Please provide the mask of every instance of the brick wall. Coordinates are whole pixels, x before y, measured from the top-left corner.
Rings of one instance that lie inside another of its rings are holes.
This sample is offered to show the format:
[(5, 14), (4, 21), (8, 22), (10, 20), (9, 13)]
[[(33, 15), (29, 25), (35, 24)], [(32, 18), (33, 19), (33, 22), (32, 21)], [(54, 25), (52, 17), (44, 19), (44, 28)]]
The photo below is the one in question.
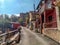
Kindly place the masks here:
[(60, 43), (60, 30), (54, 29), (48, 29), (44, 30), (44, 35), (46, 35), (56, 41)]

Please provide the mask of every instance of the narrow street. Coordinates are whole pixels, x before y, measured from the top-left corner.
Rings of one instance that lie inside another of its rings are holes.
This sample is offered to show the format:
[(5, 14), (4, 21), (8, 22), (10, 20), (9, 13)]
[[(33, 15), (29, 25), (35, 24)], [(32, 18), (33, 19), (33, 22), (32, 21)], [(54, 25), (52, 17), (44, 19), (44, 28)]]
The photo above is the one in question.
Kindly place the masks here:
[(22, 27), (22, 35), (21, 33), (22, 37), (20, 38), (22, 38), (19, 44), (16, 45), (60, 45), (54, 41), (43, 36), (39, 36), (41, 35), (34, 33), (36, 32), (33, 32), (28, 29), (24, 27)]
[(60, 45), (60, 0), (0, 0), (0, 45)]

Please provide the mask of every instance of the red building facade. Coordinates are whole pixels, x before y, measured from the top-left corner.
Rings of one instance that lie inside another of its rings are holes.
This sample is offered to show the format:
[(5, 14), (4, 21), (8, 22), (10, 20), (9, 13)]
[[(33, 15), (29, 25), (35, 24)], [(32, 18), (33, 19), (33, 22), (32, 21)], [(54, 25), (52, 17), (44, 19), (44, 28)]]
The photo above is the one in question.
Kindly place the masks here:
[(40, 28), (42, 34), (43, 33), (45, 35), (46, 35), (56, 41), (60, 42), (60, 35), (59, 37), (60, 33), (60, 30), (57, 28), (60, 28), (59, 24), (59, 20), (58, 17), (59, 19), (59, 14), (57, 13), (60, 13), (60, 12), (58, 12), (59, 9), (58, 8), (55, 4), (55, 2), (58, 0), (41, 0), (37, 8), (39, 12), (41, 25), (40, 24), (41, 30)]
[(57, 28), (57, 21), (56, 14), (56, 10), (54, 6), (56, 6), (54, 4), (55, 0), (41, 0), (37, 8), (39, 12), (40, 16), (41, 21), (40, 19), (41, 24), (41, 28), (43, 29), (40, 30), (44, 30), (44, 28)]
[(48, 0), (46, 1), (45, 2), (45, 24), (46, 26), (44, 27), (49, 28), (56, 28), (57, 26), (57, 21), (56, 14), (56, 10), (54, 6), (56, 6), (52, 3), (56, 1), (54, 0)]

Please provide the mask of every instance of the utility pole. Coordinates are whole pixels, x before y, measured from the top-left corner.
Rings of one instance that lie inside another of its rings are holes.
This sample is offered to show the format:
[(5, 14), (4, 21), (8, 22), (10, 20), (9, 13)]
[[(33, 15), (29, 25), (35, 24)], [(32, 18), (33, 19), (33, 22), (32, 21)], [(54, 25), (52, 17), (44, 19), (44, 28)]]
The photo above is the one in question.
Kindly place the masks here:
[(34, 1), (33, 7), (34, 9), (34, 20), (35, 22), (36, 18), (35, 11), (36, 13), (35, 4), (35, 0)]
[(34, 0), (33, 7), (34, 11), (33, 18), (33, 28), (35, 31), (35, 27), (36, 15), (35, 3), (35, 0)]
[(34, 1), (33, 5), (34, 11), (35, 13), (35, 0)]

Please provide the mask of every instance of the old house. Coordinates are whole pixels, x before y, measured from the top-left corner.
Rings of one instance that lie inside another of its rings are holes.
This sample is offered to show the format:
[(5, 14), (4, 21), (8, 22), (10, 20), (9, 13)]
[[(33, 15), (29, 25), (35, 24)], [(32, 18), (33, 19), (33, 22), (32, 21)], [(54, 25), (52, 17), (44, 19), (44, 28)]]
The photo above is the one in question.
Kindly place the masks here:
[(20, 13), (20, 22), (22, 26), (27, 26), (27, 18), (29, 15), (28, 11), (27, 13)]
[(34, 11), (30, 11), (29, 14), (29, 27), (32, 31), (35, 27), (34, 28), (35, 25), (35, 18)]
[(42, 32), (45, 36), (46, 35), (54, 40), (58, 42), (60, 42), (60, 35), (59, 37), (60, 33), (60, 1), (58, 0), (41, 0), (37, 8), (39, 12), (40, 16), (41, 21), (40, 19), (41, 25), (41, 34)]

